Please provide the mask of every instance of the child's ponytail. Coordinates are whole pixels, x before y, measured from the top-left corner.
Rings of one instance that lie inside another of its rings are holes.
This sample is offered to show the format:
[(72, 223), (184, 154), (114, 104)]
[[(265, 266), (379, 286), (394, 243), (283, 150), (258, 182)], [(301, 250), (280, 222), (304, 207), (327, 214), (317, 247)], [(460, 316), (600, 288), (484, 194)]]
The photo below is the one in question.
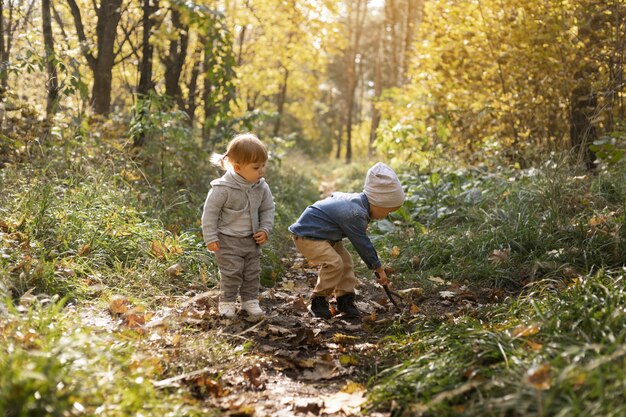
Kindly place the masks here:
[(225, 158), (226, 160), (226, 156), (225, 154), (213, 153), (211, 156), (210, 161), (213, 165), (217, 166), (224, 170), (228, 169), (227, 168)]

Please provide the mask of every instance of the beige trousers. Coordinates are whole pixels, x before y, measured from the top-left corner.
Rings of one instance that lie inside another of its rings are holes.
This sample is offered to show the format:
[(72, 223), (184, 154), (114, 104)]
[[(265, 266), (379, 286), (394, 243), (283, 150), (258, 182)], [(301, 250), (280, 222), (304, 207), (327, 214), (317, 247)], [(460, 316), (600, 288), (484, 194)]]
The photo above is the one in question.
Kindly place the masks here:
[(329, 296), (333, 294), (337, 297), (350, 293), (354, 293), (357, 285), (358, 281), (354, 273), (353, 262), (351, 255), (345, 248), (341, 241), (337, 243), (333, 244), (327, 241), (314, 240), (303, 238), (295, 235), (293, 239), (297, 250), (312, 264), (317, 266), (321, 266), (318, 276), (317, 283), (313, 291), (314, 295), (325, 296)]

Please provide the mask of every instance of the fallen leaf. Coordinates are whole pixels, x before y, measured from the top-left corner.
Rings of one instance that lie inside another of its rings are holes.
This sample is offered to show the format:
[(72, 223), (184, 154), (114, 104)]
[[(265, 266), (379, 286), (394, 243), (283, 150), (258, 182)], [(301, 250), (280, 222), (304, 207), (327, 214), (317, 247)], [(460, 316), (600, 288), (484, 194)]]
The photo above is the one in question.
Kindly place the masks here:
[(216, 381), (209, 377), (200, 377), (192, 380), (193, 388), (198, 391), (201, 396), (209, 395), (215, 398), (222, 397), (228, 394), (228, 390), (224, 390), (220, 382)]
[(399, 247), (398, 246), (394, 246), (390, 252), (390, 256), (393, 258), (397, 258), (400, 255), (401, 251)]
[(416, 315), (417, 314), (420, 312), (420, 308), (416, 304), (412, 303), (410, 307), (410, 312), (412, 315)]
[(302, 327), (297, 329), (291, 343), (293, 346), (298, 347), (304, 345), (310, 345), (319, 343), (318, 339), (315, 333), (312, 329), (306, 327)]
[(590, 226), (594, 227), (598, 226), (607, 222), (608, 218), (607, 216), (595, 216), (591, 218), (588, 223)]
[(282, 336), (292, 335), (294, 333), (292, 331), (286, 328), (274, 325), (268, 325), (267, 327), (267, 331), (271, 334), (275, 335)]
[(295, 288), (295, 283), (292, 281), (285, 281), (281, 283), (281, 288), (292, 293)]
[(323, 413), (333, 415), (342, 412), (348, 415), (356, 415), (360, 414), (361, 405), (365, 402), (364, 391), (358, 391), (350, 394), (343, 392), (338, 392), (335, 394), (327, 395), (322, 397), (324, 401), (324, 405)]
[(359, 365), (359, 357), (354, 355), (342, 355), (339, 357), (339, 361), (342, 366), (355, 366)]
[(551, 369), (549, 363), (544, 363), (544, 364), (531, 368), (527, 371), (526, 375), (526, 379), (528, 383), (538, 390), (545, 390), (549, 389), (551, 385), (550, 374)]
[(167, 276), (174, 278), (179, 276), (183, 273), (184, 269), (182, 265), (178, 263), (175, 264), (167, 268), (165, 272), (166, 272)]
[(255, 387), (259, 387), (263, 385), (263, 383), (260, 379), (262, 374), (262, 370), (259, 365), (255, 365), (243, 371), (244, 377), (249, 383)]
[(325, 380), (334, 378), (336, 375), (336, 367), (331, 364), (320, 364), (312, 370), (306, 370), (302, 373), (301, 378), (305, 380), (314, 381)]
[(157, 258), (162, 260), (165, 259), (165, 248), (164, 248), (162, 243), (154, 239), (151, 243), (151, 252), (153, 256)]
[(352, 345), (356, 344), (359, 340), (359, 338), (354, 336), (351, 336), (340, 333), (336, 333), (332, 338), (332, 342), (342, 345)]
[(341, 388), (341, 392), (344, 392), (348, 394), (352, 394), (357, 392), (361, 392), (365, 391), (365, 386), (362, 384), (352, 381), (347, 381), (345, 385)]
[(520, 325), (514, 328), (511, 333), (512, 337), (526, 337), (534, 335), (538, 333), (541, 327), (535, 324), (530, 324), (532, 325)]
[(299, 414), (307, 414), (319, 415), (321, 411), (323, 403), (321, 405), (318, 401), (310, 399), (296, 399), (293, 405), (293, 411)]
[(452, 291), (440, 291), (439, 294), (441, 298), (446, 299), (451, 299), (455, 297), (456, 295), (456, 293)]
[(431, 276), (432, 277), (428, 277), (428, 281), (429, 280), (439, 285), (443, 285), (446, 283), (441, 277), (437, 277)]
[(424, 289), (419, 287), (412, 287), (414, 288), (410, 288), (399, 290), (397, 292), (404, 297), (406, 296), (410, 296), (412, 298), (419, 298), (423, 296), (424, 294)]
[(488, 258), (488, 260), (496, 264), (497, 264), (501, 263), (509, 259), (510, 253), (510, 249), (506, 248), (508, 249), (501, 249), (503, 250), (498, 249), (494, 250)]
[(298, 311), (303, 312), (308, 312), (308, 308), (306, 302), (303, 297), (300, 296), (295, 300), (292, 303), (293, 308)]
[(377, 314), (374, 312), (370, 313), (372, 314), (366, 315), (362, 318), (363, 323), (364, 322), (375, 322), (377, 319)]
[(123, 296), (117, 295), (113, 296), (109, 302), (109, 310), (114, 314), (123, 314), (128, 310), (131, 303), (129, 299)]
[(91, 245), (90, 244), (86, 244), (82, 246), (77, 253), (78, 256), (83, 256), (89, 253), (91, 249)]
[(132, 309), (124, 312), (124, 324), (128, 327), (138, 327), (144, 325), (146, 321), (144, 314), (139, 313), (136, 309)]

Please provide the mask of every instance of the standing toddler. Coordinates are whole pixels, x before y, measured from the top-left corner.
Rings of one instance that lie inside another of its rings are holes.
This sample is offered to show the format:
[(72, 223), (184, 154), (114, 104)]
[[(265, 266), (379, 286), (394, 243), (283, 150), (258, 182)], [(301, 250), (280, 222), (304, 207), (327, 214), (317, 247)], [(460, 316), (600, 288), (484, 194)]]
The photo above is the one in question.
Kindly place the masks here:
[(248, 133), (235, 136), (228, 145), (225, 154), (214, 154), (211, 160), (226, 171), (223, 176), (211, 182), (211, 188), (205, 201), (202, 219), (202, 233), (208, 250), (215, 253), (215, 258), (220, 274), (219, 314), (232, 319), (236, 314), (236, 298), (240, 295), (242, 309), (252, 316), (259, 317), (265, 314), (259, 305), (258, 297), (260, 284), (260, 246), (266, 243), (272, 228), (274, 219), (274, 205), (270, 189), (263, 177), (268, 156), (267, 148), (255, 135)]

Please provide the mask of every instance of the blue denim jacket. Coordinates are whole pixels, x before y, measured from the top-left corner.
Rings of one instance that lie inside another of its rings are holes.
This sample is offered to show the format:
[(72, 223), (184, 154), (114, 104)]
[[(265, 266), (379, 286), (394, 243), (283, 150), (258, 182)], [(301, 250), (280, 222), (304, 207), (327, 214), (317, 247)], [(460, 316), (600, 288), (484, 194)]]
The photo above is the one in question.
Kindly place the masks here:
[(333, 242), (337, 242), (347, 237), (350, 241), (361, 258), (371, 270), (382, 266), (377, 253), (366, 232), (370, 219), (368, 199), (364, 193), (342, 193), (338, 192), (325, 199), (321, 200), (306, 208), (298, 220), (287, 229), (295, 235), (316, 240), (327, 240)]

